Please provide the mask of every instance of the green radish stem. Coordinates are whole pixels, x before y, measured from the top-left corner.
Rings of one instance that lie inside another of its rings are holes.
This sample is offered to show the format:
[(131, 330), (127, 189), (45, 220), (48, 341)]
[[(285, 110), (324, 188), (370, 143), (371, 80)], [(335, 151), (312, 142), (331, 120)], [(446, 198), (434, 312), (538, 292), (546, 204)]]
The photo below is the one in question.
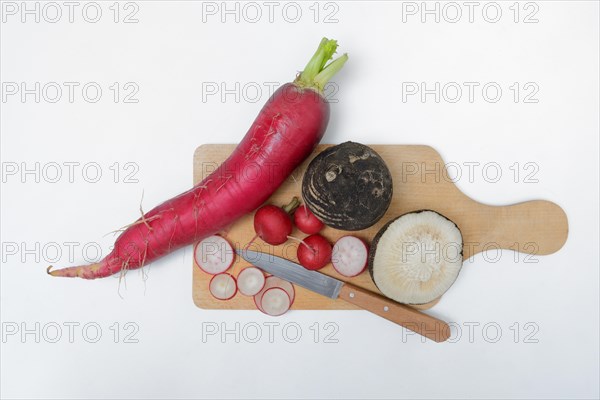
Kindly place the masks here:
[(323, 38), (317, 50), (304, 69), (299, 75), (294, 82), (298, 86), (314, 89), (321, 93), (327, 83), (343, 66), (348, 59), (348, 55), (344, 54), (327, 65), (326, 64), (332, 57), (335, 53), (337, 48), (337, 41)]
[(344, 63), (348, 60), (348, 54), (343, 54), (342, 56), (333, 61), (320, 72), (315, 76), (314, 81), (315, 85), (322, 91), (325, 86), (330, 79), (343, 67)]
[(289, 214), (293, 214), (298, 207), (300, 206), (300, 202), (298, 198), (299, 197), (294, 196), (292, 200), (286, 205), (281, 208), (285, 211), (285, 212)]

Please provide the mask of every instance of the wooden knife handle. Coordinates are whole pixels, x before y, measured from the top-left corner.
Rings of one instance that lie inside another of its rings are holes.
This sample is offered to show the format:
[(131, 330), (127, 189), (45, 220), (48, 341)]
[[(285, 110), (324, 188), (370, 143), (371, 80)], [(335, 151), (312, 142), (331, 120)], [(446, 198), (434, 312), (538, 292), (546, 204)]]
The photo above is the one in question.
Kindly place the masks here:
[(339, 298), (402, 326), (430, 339), (436, 342), (442, 342), (448, 339), (450, 335), (450, 328), (447, 323), (443, 321), (428, 315), (408, 306), (393, 301), (383, 296), (347, 283), (342, 286), (339, 294)]

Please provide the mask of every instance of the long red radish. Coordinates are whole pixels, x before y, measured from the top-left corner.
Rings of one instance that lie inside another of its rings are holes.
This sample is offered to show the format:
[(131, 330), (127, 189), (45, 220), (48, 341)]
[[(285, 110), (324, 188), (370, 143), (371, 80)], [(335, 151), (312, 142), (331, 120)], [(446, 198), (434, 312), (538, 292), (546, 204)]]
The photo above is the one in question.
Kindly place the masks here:
[(294, 223), (302, 232), (311, 235), (320, 232), (324, 225), (305, 205), (301, 205), (294, 214)]
[(364, 271), (368, 263), (368, 246), (364, 241), (354, 236), (347, 235), (337, 240), (333, 247), (332, 260), (332, 264), (335, 270), (342, 275), (348, 277), (353, 277), (358, 275)]
[(237, 287), (235, 278), (229, 274), (225, 273), (221, 273), (214, 276), (211, 280), (209, 284), (209, 290), (212, 295), (216, 298), (220, 300), (228, 300), (234, 297), (237, 291)]
[(307, 269), (312, 270), (317, 270), (322, 268), (330, 262), (332, 254), (332, 247), (325, 237), (318, 234), (313, 234), (302, 240), (297, 249), (297, 257), (301, 265)]
[(261, 299), (261, 310), (265, 313), (271, 316), (278, 316), (282, 315), (290, 309), (291, 305), (291, 301), (288, 294), (284, 289), (278, 287), (274, 287), (265, 291)]
[(234, 252), (232, 247), (227, 240), (218, 235), (212, 235), (202, 240), (195, 246), (194, 253), (195, 260), (200, 269), (209, 274), (213, 275), (225, 272), (234, 263)]
[(259, 268), (253, 267), (249, 267), (244, 269), (238, 274), (237, 281), (238, 290), (239, 290), (241, 294), (248, 296), (253, 296), (260, 292), (263, 288), (265, 286), (266, 280), (264, 273)]
[[(49, 275), (92, 279), (109, 276), (118, 272), (139, 268), (177, 249), (203, 239), (218, 232), (242, 216), (254, 210), (265, 202), (303, 160), (309, 156), (324, 134), (329, 120), (329, 105), (323, 95), (324, 86), (348, 59), (346, 54), (327, 64), (338, 47), (336, 41), (324, 38), (310, 61), (294, 82), (283, 85), (271, 97), (264, 106), (243, 139), (229, 158), (210, 175), (191, 189), (161, 204), (145, 214), (122, 232), (115, 242), (114, 249), (98, 263), (55, 270), (48, 269)], [(258, 176), (248, 177), (248, 170), (258, 171)]]

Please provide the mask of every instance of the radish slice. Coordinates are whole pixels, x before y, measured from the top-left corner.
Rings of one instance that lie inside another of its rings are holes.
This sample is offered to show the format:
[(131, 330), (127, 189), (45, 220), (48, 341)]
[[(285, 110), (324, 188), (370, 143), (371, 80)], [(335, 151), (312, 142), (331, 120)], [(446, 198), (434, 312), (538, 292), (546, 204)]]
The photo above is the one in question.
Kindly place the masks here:
[(231, 275), (227, 273), (222, 273), (214, 276), (211, 280), (209, 286), (209, 290), (212, 295), (216, 298), (220, 300), (227, 300), (231, 299), (235, 295), (237, 291), (237, 287), (235, 278)]
[(237, 281), (238, 288), (241, 294), (248, 296), (253, 296), (260, 292), (263, 288), (265, 284), (266, 279), (263, 273), (259, 268), (254, 267), (250, 267), (244, 269), (238, 274)]
[(335, 270), (342, 275), (348, 277), (353, 277), (358, 275), (364, 271), (368, 262), (368, 248), (366, 243), (362, 240), (353, 236), (344, 236), (337, 241), (333, 248), (332, 263)]
[(261, 299), (262, 311), (267, 314), (273, 316), (279, 316), (283, 314), (288, 311), (291, 306), (291, 302), (290, 298), (288, 294), (284, 289), (278, 287), (274, 287), (265, 291)]
[(234, 254), (233, 249), (229, 242), (222, 237), (217, 235), (213, 235), (204, 239), (197, 244), (194, 251), (194, 256), (196, 263), (200, 269), (209, 274), (214, 275), (222, 273), (229, 269), (234, 260)]
[(291, 282), (287, 281), (275, 276), (270, 276), (266, 279), (270, 282), (272, 288), (273, 287), (278, 287), (286, 291), (290, 299), (290, 302), (293, 303), (295, 299), (295, 290), (293, 285)]
[(262, 307), (261, 304), (263, 294), (268, 290), (272, 288), (280, 288), (286, 291), (289, 297), (290, 301), (290, 306), (294, 303), (295, 297), (295, 290), (293, 284), (280, 278), (274, 276), (270, 276), (266, 278), (264, 286), (261, 291), (257, 293), (254, 297), (254, 301), (256, 306), (260, 311), (265, 312)]

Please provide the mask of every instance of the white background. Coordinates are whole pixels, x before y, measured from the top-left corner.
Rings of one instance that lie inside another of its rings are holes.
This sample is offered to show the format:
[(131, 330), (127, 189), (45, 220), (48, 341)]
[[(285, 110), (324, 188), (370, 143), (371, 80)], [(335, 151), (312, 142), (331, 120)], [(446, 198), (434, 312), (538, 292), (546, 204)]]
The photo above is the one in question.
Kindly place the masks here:
[[(21, 2), (15, 16), (3, 1), (1, 76), (4, 97), (1, 104), (2, 212), (1, 320), (4, 334), (1, 350), (1, 397), (98, 398), (284, 397), (405, 398), (477, 397), (592, 398), (599, 397), (598, 72), (598, 3), (593, 1), (521, 3), (516, 24), (513, 2), (500, 2), (501, 18), (494, 24), (495, 10), (480, 3), (469, 23), (468, 8), (460, 3), (463, 17), (454, 24), (455, 10), (446, 7), (437, 24), (434, 15), (410, 15), (412, 4), (387, 2), (298, 3), (303, 16), (294, 24), (295, 10), (278, 3), (270, 23), (266, 4), (258, 3), (264, 15), (254, 24), (255, 10), (240, 6), (239, 23), (234, 14), (221, 17), (222, 7), (194, 2), (138, 1), (137, 23), (121, 22), (135, 8), (121, 4), (118, 24), (110, 2), (99, 2), (103, 15), (97, 24), (84, 21), (81, 2), (69, 23), (67, 6), (62, 6), (62, 19), (54, 24), (27, 14), (21, 22)], [(128, 274), (126, 289), (115, 277), (97, 281), (54, 279), (44, 273), (58, 245), (63, 254), (54, 266), (84, 263), (83, 245), (97, 242), (106, 253), (114, 238), (107, 234), (138, 217), (141, 195), (146, 210), (192, 185), (192, 153), (200, 143), (238, 143), (268, 96), (266, 82), (287, 82), (303, 67), (322, 36), (334, 37), (351, 59), (335, 80), (339, 88), (324, 142), (358, 141), (368, 143), (428, 144), (435, 147), (448, 163), (480, 162), (471, 180), (465, 165), (459, 188), (481, 202), (500, 205), (532, 199), (549, 199), (564, 207), (569, 219), (569, 240), (559, 252), (527, 263), (523, 255), (505, 251), (495, 263), (479, 254), (467, 262), (457, 282), (431, 313), (462, 327), (447, 344), (424, 342), (395, 325), (364, 312), (294, 311), (274, 321), (255, 311), (205, 311), (194, 307), (191, 295), (192, 260), (189, 247), (151, 265), (145, 286), (139, 271)], [(454, 92), (435, 102), (433, 95), (402, 98), (403, 82), (427, 83), (479, 82), (471, 103), (466, 88), (459, 102), (449, 102)], [(35, 103), (34, 95), (8, 95), (6, 83), (79, 82), (71, 104), (65, 85), (62, 99), (51, 104), (52, 91)], [(234, 96), (206, 95), (206, 84), (263, 88), (262, 98), (255, 102), (256, 91)], [(121, 86), (133, 81), (139, 88), (135, 103), (114, 102), (113, 82)], [(104, 91), (96, 104), (83, 99), (80, 87), (96, 81)], [(481, 87), (491, 81), (502, 88), (502, 96), (495, 104), (482, 97)], [(500, 164), (502, 176), (498, 183), (482, 173), (482, 165), (492, 162)], [(34, 175), (21, 175), (22, 167), (34, 168), (37, 161), (46, 171), (37, 183)], [(207, 335), (207, 326), (236, 330), (242, 335)], [(536, 103), (524, 103), (527, 82), (537, 85)], [(82, 175), (83, 164), (97, 162), (103, 175), (96, 184), (92, 168)], [(281, 332), (291, 322), (303, 332), (297, 343), (288, 343), (295, 331)], [(260, 325), (262, 336), (257, 344), (248, 341), (253, 322)], [(524, 164), (536, 165), (535, 183), (526, 182)], [(52, 163), (62, 165), (62, 179), (52, 184)], [(79, 162), (71, 184), (65, 162)], [(269, 344), (268, 321), (279, 322)], [(103, 334), (96, 343), (88, 343), (99, 325)], [(513, 82), (519, 82), (521, 96), (515, 104)], [(77, 322), (71, 344), (66, 324)], [(538, 23), (524, 23), (525, 16), (534, 12)], [(72, 261), (65, 242), (76, 242)], [(125, 183), (125, 173), (133, 171), (135, 183)], [(515, 180), (513, 164), (519, 162), (520, 175)], [(46, 7), (47, 19), (53, 19), (56, 11)], [(63, 335), (53, 344), (58, 324)], [(16, 165), (20, 169), (14, 176), (7, 173)], [(498, 327), (502, 335), (493, 343)], [(120, 173), (115, 182), (115, 162)]]

